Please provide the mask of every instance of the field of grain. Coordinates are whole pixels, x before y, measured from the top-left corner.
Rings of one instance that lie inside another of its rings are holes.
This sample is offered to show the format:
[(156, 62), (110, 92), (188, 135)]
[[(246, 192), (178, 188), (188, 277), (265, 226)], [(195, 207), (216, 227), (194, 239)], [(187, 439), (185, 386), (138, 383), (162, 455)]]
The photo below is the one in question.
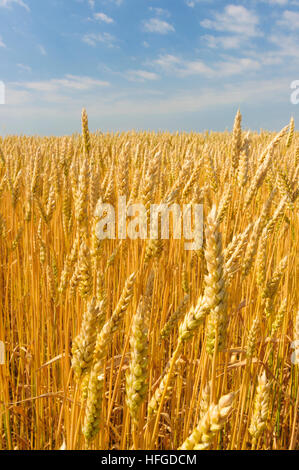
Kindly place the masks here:
[[(0, 449), (42, 450), (71, 449), (193, 449), (197, 450), (274, 449), (298, 449), (299, 312), (298, 307), (298, 200), (299, 136), (295, 133), (293, 120), (279, 133), (242, 131), (240, 111), (236, 116), (232, 133), (178, 133), (130, 132), (89, 134), (87, 112), (82, 110), (82, 135), (55, 137), (8, 136), (0, 139), (0, 338), (5, 345), (5, 364), (0, 365)], [(117, 204), (119, 196), (126, 196), (128, 203), (143, 202), (148, 214), (152, 203), (203, 204), (204, 218), (203, 247), (196, 251), (185, 251), (183, 240), (99, 239), (96, 234), (98, 220), (95, 210), (99, 202)]]

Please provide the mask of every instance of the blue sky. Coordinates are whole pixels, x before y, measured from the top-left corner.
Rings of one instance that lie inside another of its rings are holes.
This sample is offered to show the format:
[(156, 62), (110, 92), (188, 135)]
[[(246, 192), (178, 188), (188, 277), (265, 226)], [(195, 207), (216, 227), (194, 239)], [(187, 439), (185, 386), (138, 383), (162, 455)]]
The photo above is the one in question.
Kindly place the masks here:
[(87, 107), (91, 130), (122, 130), (139, 129), (200, 131), (210, 129), (219, 131), (231, 128), (236, 109), (241, 108), (244, 127), (254, 129), (279, 129), (289, 121), (291, 115), (299, 117), (299, 106), (290, 103), (291, 82), (299, 79), (299, 0), (249, 0), (245, 1), (173, 0), (0, 0), (0, 79), (6, 86), (6, 105), (0, 105), (0, 134), (14, 133), (64, 135), (80, 130), (81, 107)]

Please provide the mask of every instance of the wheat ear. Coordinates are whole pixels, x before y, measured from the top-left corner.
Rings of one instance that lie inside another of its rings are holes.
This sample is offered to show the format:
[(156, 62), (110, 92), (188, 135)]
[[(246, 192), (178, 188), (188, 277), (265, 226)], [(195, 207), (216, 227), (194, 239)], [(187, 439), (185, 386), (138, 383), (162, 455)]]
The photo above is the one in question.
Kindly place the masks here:
[(262, 433), (265, 428), (268, 415), (269, 403), (269, 383), (267, 380), (265, 370), (261, 376), (259, 376), (254, 405), (254, 410), (249, 429), (249, 433), (251, 434), (252, 438), (252, 444), (254, 448), (258, 439)]
[(213, 404), (211, 405), (205, 414), (200, 420), (197, 426), (178, 450), (205, 450), (209, 448), (216, 433), (220, 431), (229, 417), (232, 411), (232, 405), (235, 395), (233, 392), (222, 397), (219, 401), (217, 405)]

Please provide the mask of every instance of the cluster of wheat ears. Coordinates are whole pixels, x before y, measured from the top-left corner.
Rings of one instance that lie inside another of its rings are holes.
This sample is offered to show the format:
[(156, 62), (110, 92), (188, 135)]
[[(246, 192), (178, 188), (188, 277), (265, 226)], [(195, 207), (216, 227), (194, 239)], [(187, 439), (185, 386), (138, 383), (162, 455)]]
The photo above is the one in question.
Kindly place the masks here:
[[(120, 450), (143, 449), (233, 450), (238, 449), (298, 449), (298, 361), (299, 320), (298, 307), (298, 201), (299, 139), (294, 130), (294, 119), (277, 134), (262, 131), (258, 133), (242, 131), (240, 111), (236, 116), (232, 133), (172, 133), (165, 132), (89, 133), (87, 112), (82, 110), (82, 135), (55, 137), (8, 136), (0, 139), (0, 339), (5, 343), (6, 361), (0, 368), (0, 449), (116, 449)], [(203, 203), (204, 215), (203, 247), (198, 251), (185, 251), (184, 240), (116, 240), (99, 240), (96, 234), (97, 218), (94, 212), (98, 202), (117, 204), (118, 196), (126, 196), (129, 202), (143, 202), (148, 214), (152, 203)]]

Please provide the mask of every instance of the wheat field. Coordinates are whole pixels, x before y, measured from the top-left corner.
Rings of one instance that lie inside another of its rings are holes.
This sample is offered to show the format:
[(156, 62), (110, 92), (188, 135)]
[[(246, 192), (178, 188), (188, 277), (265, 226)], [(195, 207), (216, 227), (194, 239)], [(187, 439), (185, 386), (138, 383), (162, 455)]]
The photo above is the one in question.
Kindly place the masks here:
[[(87, 112), (82, 110), (82, 134), (62, 137), (7, 136), (0, 139), (0, 340), (5, 344), (5, 363), (0, 366), (0, 450), (158, 449), (205, 450), (274, 450), (299, 448), (298, 391), (299, 369), (298, 241), (298, 202), (299, 136), (295, 131), (293, 118), (278, 134), (264, 131), (259, 133), (242, 130), (242, 116), (238, 110), (232, 132), (176, 133), (161, 132), (89, 133)], [(143, 203), (148, 217), (151, 204), (202, 204), (204, 213), (203, 246), (195, 251), (184, 250), (184, 240), (165, 240), (99, 239), (96, 229), (99, 219), (96, 209), (99, 203), (117, 204), (119, 196), (126, 196), (128, 203)]]

